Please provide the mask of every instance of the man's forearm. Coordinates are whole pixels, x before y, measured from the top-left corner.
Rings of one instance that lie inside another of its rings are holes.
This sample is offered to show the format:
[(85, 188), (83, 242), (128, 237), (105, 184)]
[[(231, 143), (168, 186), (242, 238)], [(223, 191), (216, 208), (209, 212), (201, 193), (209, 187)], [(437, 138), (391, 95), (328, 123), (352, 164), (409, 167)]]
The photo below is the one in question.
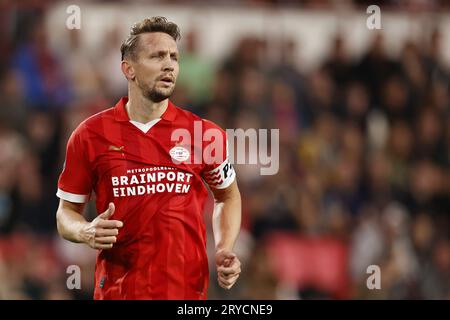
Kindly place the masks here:
[(57, 227), (60, 235), (67, 240), (78, 243), (84, 243), (95, 249), (111, 249), (116, 241), (119, 233), (119, 229), (123, 227), (123, 222), (117, 220), (109, 219), (115, 211), (115, 207), (114, 203), (110, 202), (107, 209), (96, 217), (93, 221), (87, 222), (83, 216), (84, 204), (73, 203), (61, 200), (57, 213)]
[(215, 201), (213, 217), (213, 228), (216, 250), (225, 249), (232, 251), (240, 230), (241, 224), (241, 198), (237, 185), (232, 188), (232, 192), (228, 192), (222, 195), (215, 197)]
[(81, 213), (73, 209), (63, 206), (59, 206), (57, 213), (57, 228), (60, 235), (65, 239), (73, 242), (80, 243), (86, 241), (82, 238), (82, 234), (81, 230), (87, 223), (87, 222)]

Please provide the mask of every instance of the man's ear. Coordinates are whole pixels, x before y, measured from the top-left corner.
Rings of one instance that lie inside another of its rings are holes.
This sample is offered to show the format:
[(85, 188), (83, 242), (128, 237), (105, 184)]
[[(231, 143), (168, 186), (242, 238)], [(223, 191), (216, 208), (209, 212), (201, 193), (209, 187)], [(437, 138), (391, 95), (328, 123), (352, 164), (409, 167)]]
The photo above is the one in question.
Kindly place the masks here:
[(125, 60), (124, 59), (121, 63), (121, 69), (127, 80), (131, 81), (135, 79), (135, 73), (134, 69), (132, 65), (129, 61)]

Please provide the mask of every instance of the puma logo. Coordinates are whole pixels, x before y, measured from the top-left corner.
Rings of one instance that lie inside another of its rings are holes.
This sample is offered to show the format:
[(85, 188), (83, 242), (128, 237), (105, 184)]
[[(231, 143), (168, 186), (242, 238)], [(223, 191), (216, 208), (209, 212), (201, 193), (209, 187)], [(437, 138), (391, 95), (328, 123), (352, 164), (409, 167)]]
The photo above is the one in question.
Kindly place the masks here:
[(116, 147), (118, 146), (110, 145), (109, 148), (109, 150), (114, 151), (121, 151), (119, 152), (123, 151), (124, 147), (125, 146)]

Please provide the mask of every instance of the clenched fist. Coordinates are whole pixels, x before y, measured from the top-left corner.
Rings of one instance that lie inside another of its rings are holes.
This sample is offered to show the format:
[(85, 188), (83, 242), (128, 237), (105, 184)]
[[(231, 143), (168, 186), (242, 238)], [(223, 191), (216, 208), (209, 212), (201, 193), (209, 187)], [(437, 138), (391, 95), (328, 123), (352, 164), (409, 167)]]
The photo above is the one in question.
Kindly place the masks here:
[(238, 258), (233, 252), (223, 249), (216, 252), (215, 258), (218, 276), (218, 283), (222, 288), (226, 289), (230, 289), (235, 283), (239, 277), (241, 270), (241, 263)]
[(107, 210), (96, 217), (93, 221), (86, 224), (82, 229), (82, 234), (83, 242), (87, 244), (91, 247), (95, 249), (111, 249), (116, 241), (119, 230), (123, 225), (122, 221), (114, 220), (108, 220), (113, 214), (115, 210), (114, 204), (110, 202)]

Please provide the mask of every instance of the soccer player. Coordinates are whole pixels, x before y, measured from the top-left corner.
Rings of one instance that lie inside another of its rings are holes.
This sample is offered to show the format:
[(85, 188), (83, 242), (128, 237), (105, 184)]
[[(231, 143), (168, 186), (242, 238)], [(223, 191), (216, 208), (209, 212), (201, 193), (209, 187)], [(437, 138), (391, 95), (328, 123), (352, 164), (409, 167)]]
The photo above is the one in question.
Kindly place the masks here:
[[(205, 182), (210, 188), (214, 196), (213, 228), (216, 252), (215, 257), (219, 286), (228, 289), (234, 285), (241, 271), (241, 264), (233, 249), (241, 225), (241, 201), (234, 170), (229, 162), (225, 132), (216, 125), (174, 105), (169, 99), (174, 89), (179, 70), (177, 42), (180, 36), (178, 26), (162, 17), (155, 17), (139, 22), (132, 27), (130, 34), (121, 47), (122, 58), (121, 69), (128, 82), (128, 97), (121, 98), (116, 105), (83, 121), (70, 136), (67, 146), (64, 168), (59, 178), (57, 195), (61, 201), (56, 215), (58, 231), (63, 238), (73, 242), (84, 243), (97, 250), (94, 299), (206, 299), (209, 275), (206, 248), (206, 235), (203, 217), (204, 204), (208, 194)], [(90, 223), (83, 218), (84, 205), (94, 195), (99, 215)]]

